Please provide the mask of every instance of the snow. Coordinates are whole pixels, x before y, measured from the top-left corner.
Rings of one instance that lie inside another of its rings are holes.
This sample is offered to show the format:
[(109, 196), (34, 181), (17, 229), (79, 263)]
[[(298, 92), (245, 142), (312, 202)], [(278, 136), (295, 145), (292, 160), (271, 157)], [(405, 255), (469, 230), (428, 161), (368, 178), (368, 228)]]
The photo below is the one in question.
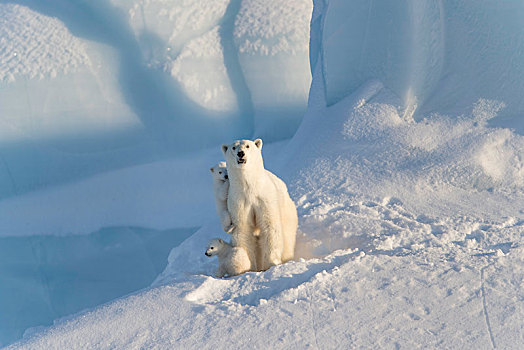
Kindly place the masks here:
[[(303, 0), (290, 0), (285, 2), (276, 0), (245, 0), (241, 2), (235, 22), (233, 33), (234, 41), (238, 49), (238, 61), (245, 78), (245, 83), (249, 90), (251, 102), (254, 113), (254, 135), (264, 138), (266, 142), (281, 139), (279, 135), (293, 135), (297, 128), (305, 111), (309, 86), (311, 82), (308, 54), (308, 41), (309, 25), (312, 9), (312, 2)], [(308, 22), (308, 26), (303, 26), (304, 22)]]
[[(291, 137), (298, 126), (305, 111), (308, 89), (311, 79), (309, 71), (308, 48), (309, 22), (312, 10), (311, 0), (275, 1), (221, 1), (186, 0), (182, 1), (164, 0), (144, 0), (126, 1), (112, 0), (117, 9), (125, 10), (130, 25), (139, 43), (142, 54), (150, 66), (169, 75), (170, 82), (167, 87), (178, 97), (182, 95), (206, 110), (193, 110), (194, 117), (201, 116), (220, 120), (236, 132), (236, 136), (249, 137), (255, 134), (271, 141), (275, 141)], [(225, 129), (222, 134), (229, 138), (233, 136)], [(243, 120), (242, 127), (238, 126), (238, 120)]]
[[(180, 54), (172, 64), (170, 73), (182, 86), (193, 101), (212, 110), (236, 112), (238, 111), (236, 96), (227, 75), (227, 70), (224, 64), (224, 59), (222, 47), (220, 44), (220, 37), (219, 28), (217, 27), (207, 33), (187, 43), (182, 50)], [(201, 47), (206, 47), (206, 51), (201, 51)]]
[(283, 4), (279, 1), (275, 0), (270, 1), (254, 0), (248, 0), (242, 2), (239, 14), (235, 21), (235, 31), (234, 29), (235, 40), (238, 44), (239, 52), (244, 54), (274, 56), (280, 53), (285, 53), (297, 55), (308, 51), (309, 28), (303, 26), (302, 24), (305, 19), (309, 21), (312, 9), (312, 3), (300, 0), (291, 0)]
[(77, 38), (60, 20), (37, 12), (27, 7), (13, 4), (0, 4), (0, 31), (2, 35), (0, 51), (1, 68), (0, 77), (0, 152), (2, 160), (0, 168), (0, 198), (16, 195), (48, 185), (67, 181), (86, 174), (92, 174), (128, 162), (125, 149), (133, 149), (135, 158), (144, 158), (133, 143), (143, 142), (143, 127), (141, 121), (127, 104), (118, 82), (119, 63), (115, 51), (105, 45)]
[[(0, 42), (0, 127), (2, 161), (0, 165), (0, 199), (74, 181), (104, 172), (201, 151), (230, 139), (262, 136), (270, 142), (289, 138), (295, 133), (305, 110), (310, 79), (307, 45), (311, 0), (300, 0), (287, 4), (260, 2), (256, 8), (273, 13), (272, 26), (260, 21), (256, 13), (246, 11), (240, 1), (147, 1), (61, 1), (48, 4), (33, 0), (24, 0), (13, 4), (1, 3)], [(259, 52), (244, 56), (240, 55), (238, 38), (256, 41), (257, 36), (289, 43), (278, 55), (267, 57)], [(254, 36), (247, 38), (243, 31), (253, 19), (260, 28)], [(290, 14), (296, 9), (298, 15), (289, 27), (277, 14)], [(196, 138), (201, 140), (198, 144), (187, 146)]]
[(519, 92), (523, 89), (521, 76), (524, 72), (523, 46), (524, 30), (520, 25), (524, 9), (523, 3), (509, 2), (502, 5), (495, 1), (485, 0), (468, 3), (461, 1), (421, 1), (413, 0), (378, 4), (364, 0), (355, 1), (331, 0), (319, 5), (327, 7), (319, 14), (318, 21), (322, 23), (322, 29), (316, 34), (323, 45), (312, 46), (312, 57), (322, 54), (326, 96), (328, 104), (334, 104), (369, 79), (378, 79), (400, 97), (403, 107), (418, 120), (437, 112), (451, 113), (456, 116), (466, 113), (479, 98), (504, 102), (506, 107), (492, 124), (515, 127), (522, 134), (521, 114), (524, 106)]
[(110, 0), (111, 4), (124, 12), (135, 35), (139, 40), (142, 51), (151, 64), (161, 65), (173, 58), (182, 50), (186, 43), (206, 33), (214, 27), (218, 25), (224, 16), (229, 2), (225, 0), (218, 0), (211, 2), (207, 2), (199, 0), (185, 0), (181, 1), (165, 0), (141, 0), (137, 1), (119, 0)]
[(77, 71), (79, 66), (89, 66), (91, 63), (88, 56), (85, 43), (71, 35), (63, 23), (55, 19), (49, 19), (23, 6), (10, 4), (2, 6), (0, 14), (1, 16), (0, 29), (2, 48), (0, 59), (3, 63), (0, 72), (1, 81), (16, 81), (15, 76), (26, 77), (30, 79), (47, 77)]
[(191, 234), (195, 230), (183, 229), (161, 231), (136, 227), (109, 227), (87, 235), (10, 237), (0, 239), (0, 278), (2, 282), (0, 286), (0, 338), (4, 343), (20, 339), (26, 329), (37, 326), (26, 333), (35, 332), (54, 320), (101, 304), (148, 286), (163, 269), (169, 250)]
[[(524, 138), (521, 131), (522, 51), (522, 5), (512, 2), (501, 4), (486, 0), (473, 3), (418, 1), (378, 3), (365, 1), (315, 0), (313, 12), (306, 1), (218, 1), (204, 8), (201, 1), (117, 1), (110, 2), (131, 27), (140, 51), (152, 68), (143, 72), (177, 80), (193, 102), (214, 110), (209, 119), (197, 117), (192, 126), (182, 128), (186, 139), (204, 143), (162, 158), (132, 163), (113, 153), (114, 167), (92, 176), (0, 200), (0, 236), (7, 252), (0, 261), (0, 295), (12, 295), (14, 286), (36, 291), (39, 308), (50, 304), (52, 312), (24, 308), (24, 317), (10, 311), (0, 340), (9, 349), (88, 348), (277, 348), (426, 348), (519, 349), (524, 342)], [(263, 145), (264, 164), (287, 183), (299, 215), (297, 259), (264, 272), (252, 272), (225, 279), (213, 277), (218, 262), (203, 255), (207, 242), (213, 236), (226, 239), (214, 210), (209, 168), (222, 158), (219, 147), (199, 138), (212, 130), (224, 137), (248, 131), (214, 128), (218, 120), (240, 120), (268, 139), (292, 138)], [(64, 271), (70, 265), (84, 275), (105, 278), (99, 285), (77, 280), (79, 291), (58, 286), (72, 283)], [(288, 109), (305, 84), (309, 87), (306, 112), (287, 126), (283, 120), (301, 109)], [(308, 60), (301, 22), (312, 20), (309, 50), (312, 80), (303, 72)], [(27, 257), (33, 279), (23, 279), (18, 255)], [(148, 250), (137, 236), (151, 237), (163, 232), (154, 242), (157, 251)], [(3, 301), (7, 305), (31, 305), (28, 297)], [(98, 287), (102, 296), (80, 300)], [(186, 37), (178, 23), (192, 23)], [(160, 39), (153, 40), (143, 32), (146, 27)], [(128, 260), (111, 261), (120, 251)], [(160, 123), (166, 134), (171, 135), (169, 125)], [(289, 85), (275, 83), (282, 76)], [(67, 294), (69, 306), (59, 302)], [(121, 278), (101, 271), (122, 273)], [(179, 52), (170, 57), (167, 47)], [(10, 176), (19, 181), (22, 171)], [(162, 50), (147, 50), (157, 44)]]
[[(482, 257), (464, 267), (459, 257), (457, 261), (441, 260), (430, 252), (418, 255), (392, 256), (381, 253), (370, 255), (339, 251), (321, 260), (311, 259), (277, 267), (265, 273), (244, 275), (240, 277), (223, 280), (201, 275), (177, 280), (171, 284), (144, 291), (83, 314), (71, 320), (65, 321), (22, 345), (26, 348), (115, 347), (129, 349), (179, 347), (225, 348), (233, 344), (239, 347), (303, 348), (308, 347), (334, 348), (339, 347), (387, 347), (394, 346), (455, 348), (465, 346), (482, 349), (491, 348), (491, 341), (501, 348), (513, 348), (522, 341), (521, 305), (519, 300), (522, 296), (519, 286), (499, 277), (498, 273), (508, 274), (508, 264), (517, 267), (510, 275), (514, 282), (523, 279), (522, 260), (496, 259), (489, 263)], [(502, 319), (491, 317), (488, 324), (486, 315), (504, 315)]]

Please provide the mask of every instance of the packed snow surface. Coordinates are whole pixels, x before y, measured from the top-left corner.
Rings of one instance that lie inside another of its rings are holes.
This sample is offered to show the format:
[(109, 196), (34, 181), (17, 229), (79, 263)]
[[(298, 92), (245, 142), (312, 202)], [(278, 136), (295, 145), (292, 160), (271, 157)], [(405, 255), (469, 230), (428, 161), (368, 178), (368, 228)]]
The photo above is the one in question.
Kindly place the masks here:
[[(69, 183), (0, 200), (0, 237), (33, 243), (31, 235), (38, 234), (42, 242), (96, 232), (93, 246), (103, 243), (97, 232), (116, 233), (101, 228), (147, 227), (151, 231), (196, 227), (197, 231), (181, 243), (175, 239), (165, 267), (149, 287), (107, 303), (56, 320), (49, 328), (49, 317), (25, 331), (24, 338), (11, 344), (14, 334), (0, 340), (8, 349), (91, 348), (159, 349), (172, 348), (358, 348), (417, 348), (520, 349), (524, 343), (524, 138), (522, 134), (522, 101), (518, 95), (523, 89), (522, 23), (524, 6), (517, 2), (402, 1), (377, 3), (368, 1), (314, 0), (309, 47), (312, 76), (307, 109), (292, 139), (263, 145), (265, 166), (284, 180), (298, 209), (297, 260), (264, 271), (223, 279), (213, 277), (218, 262), (203, 255), (207, 240), (216, 236), (227, 240), (214, 211), (209, 168), (222, 159), (219, 148), (199, 145), (189, 154), (113, 170)], [(272, 93), (296, 95), (297, 85), (263, 85), (278, 76), (302, 76), (304, 33), (290, 16), (311, 10), (304, 1), (217, 1), (205, 8), (200, 1), (112, 1), (110, 9), (122, 11), (119, 24), (131, 26), (130, 34), (151, 67), (162, 67), (167, 88), (175, 79), (197, 104), (211, 106), (217, 111), (253, 111), (251, 120), (242, 112), (234, 117), (258, 131), (280, 127), (276, 118), (262, 126), (257, 121)], [(0, 260), (3, 281), (22, 283), (15, 269)], [(53, 267), (54, 259), (33, 261), (34, 269)], [(191, 23), (190, 31), (181, 37), (179, 23)], [(201, 134), (186, 128), (186, 137), (198, 141)], [(90, 273), (88, 261), (74, 265)], [(272, 108), (286, 110), (275, 97)], [(45, 291), (45, 284), (36, 284), (37, 290)], [(105, 8), (98, 0), (93, 8)], [(138, 256), (149, 256), (138, 248)], [(259, 67), (271, 67), (267, 74)]]

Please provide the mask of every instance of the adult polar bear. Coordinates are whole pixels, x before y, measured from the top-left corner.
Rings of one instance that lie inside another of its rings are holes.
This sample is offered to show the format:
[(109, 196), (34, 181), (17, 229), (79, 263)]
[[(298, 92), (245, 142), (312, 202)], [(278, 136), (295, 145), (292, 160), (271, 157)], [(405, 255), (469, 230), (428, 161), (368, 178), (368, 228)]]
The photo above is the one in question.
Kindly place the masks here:
[(247, 252), (251, 262), (251, 270), (260, 271), (293, 259), (298, 221), (296, 208), (288, 193), (285, 183), (272, 173), (264, 168), (261, 151), (262, 147), (262, 139), (256, 139), (255, 141), (245, 140), (238, 140), (229, 145), (222, 145), (222, 150), (226, 158), (227, 168), (230, 183), (227, 204), (234, 228), (231, 234), (231, 242), (233, 246), (243, 247)]

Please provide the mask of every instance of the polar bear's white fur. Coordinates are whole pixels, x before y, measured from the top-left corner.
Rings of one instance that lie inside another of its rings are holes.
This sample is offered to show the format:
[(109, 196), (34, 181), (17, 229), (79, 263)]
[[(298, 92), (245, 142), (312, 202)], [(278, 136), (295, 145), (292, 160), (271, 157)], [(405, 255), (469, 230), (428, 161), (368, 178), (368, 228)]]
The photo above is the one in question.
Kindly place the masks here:
[(251, 262), (251, 269), (257, 271), (265, 270), (274, 265), (280, 264), (294, 258), (295, 241), (298, 221), (296, 208), (288, 193), (285, 183), (272, 173), (265, 169), (261, 153), (262, 145), (262, 139), (252, 140), (238, 140), (229, 145), (222, 145), (222, 150), (225, 155), (230, 184), (227, 202), (228, 208), (234, 228), (231, 233), (231, 245), (245, 248)]
[(250, 270), (251, 264), (248, 256), (243, 247), (234, 247), (221, 239), (217, 238), (218, 239), (212, 239), (208, 244), (205, 255), (211, 257), (216, 255), (218, 258), (219, 266), (215, 276), (220, 278), (227, 275), (232, 276), (238, 275)]
[(232, 229), (232, 223), (230, 215), (227, 206), (227, 199), (229, 187), (229, 183), (226, 165), (226, 162), (222, 161), (210, 169), (213, 179), (213, 189), (215, 200), (217, 214), (219, 217), (222, 227), (224, 231), (229, 233)]

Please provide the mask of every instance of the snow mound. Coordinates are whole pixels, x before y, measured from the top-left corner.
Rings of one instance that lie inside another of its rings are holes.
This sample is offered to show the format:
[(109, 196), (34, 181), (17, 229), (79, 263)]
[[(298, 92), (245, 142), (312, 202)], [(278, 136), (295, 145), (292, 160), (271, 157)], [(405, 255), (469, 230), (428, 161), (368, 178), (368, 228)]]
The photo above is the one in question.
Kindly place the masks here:
[[(497, 102), (479, 99), (468, 115), (452, 116), (434, 114), (417, 122), (403, 116), (400, 99), (380, 83), (375, 81), (364, 85), (353, 95), (330, 107), (324, 107), (321, 103), (312, 105), (295, 137), (288, 146), (289, 154), (280, 164), (285, 164), (286, 173), (297, 181), (290, 187), (296, 189), (297, 199), (306, 191), (312, 191), (315, 198), (338, 193), (346, 199), (348, 195), (373, 194), (377, 203), (386, 197), (400, 198), (408, 210), (415, 213), (452, 216), (461, 212), (481, 218), (496, 219), (503, 215), (518, 216), (522, 214), (519, 201), (515, 202), (515, 196), (520, 199), (524, 193), (522, 178), (523, 137), (507, 129), (489, 128), (486, 121), (497, 116), (502, 106)], [(312, 87), (310, 101), (314, 102), (323, 99), (322, 85)], [(492, 144), (497, 139), (502, 156), (489, 157), (489, 152), (498, 151)], [(503, 179), (495, 172), (495, 168), (506, 175)]]

